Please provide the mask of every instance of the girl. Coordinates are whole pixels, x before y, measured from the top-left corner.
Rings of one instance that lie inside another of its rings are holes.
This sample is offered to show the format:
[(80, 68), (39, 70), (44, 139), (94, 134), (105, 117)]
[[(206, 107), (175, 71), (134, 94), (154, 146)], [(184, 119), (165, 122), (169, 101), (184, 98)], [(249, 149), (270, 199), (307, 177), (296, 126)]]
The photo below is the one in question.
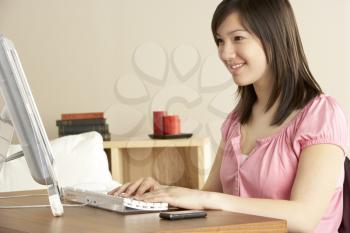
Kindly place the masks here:
[(289, 231), (304, 232), (337, 232), (342, 218), (342, 205), (344, 173), (343, 165), (348, 144), (348, 129), (344, 113), (333, 98), (323, 93), (320, 87), (312, 75), (305, 57), (292, 9), (288, 0), (223, 0), (217, 7), (212, 20), (212, 30), (220, 57), (238, 86), (239, 102), (222, 125), (222, 139), (209, 178), (201, 191), (178, 187), (161, 185), (152, 178), (145, 178), (132, 183), (127, 183), (109, 193), (116, 195), (124, 193), (125, 196), (135, 195), (140, 200), (150, 202), (166, 202), (173, 206), (191, 209), (213, 209), (265, 216), (287, 220)]

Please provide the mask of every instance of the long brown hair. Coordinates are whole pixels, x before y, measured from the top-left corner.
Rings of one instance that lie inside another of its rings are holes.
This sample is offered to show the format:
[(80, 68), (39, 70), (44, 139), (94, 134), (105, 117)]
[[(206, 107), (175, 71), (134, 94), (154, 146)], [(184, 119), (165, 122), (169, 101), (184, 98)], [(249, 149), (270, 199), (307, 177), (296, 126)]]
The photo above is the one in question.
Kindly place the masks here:
[[(259, 38), (263, 45), (267, 60), (274, 77), (272, 92), (266, 107), (266, 111), (270, 109), (277, 100), (279, 100), (279, 105), (272, 121), (270, 125), (280, 125), (295, 110), (303, 108), (312, 98), (322, 93), (321, 88), (314, 78), (310, 70), (305, 56), (296, 21), (292, 8), (288, 0), (223, 0), (217, 7), (214, 13), (211, 26), (213, 35), (216, 43), (218, 45), (216, 37), (218, 28), (228, 15), (234, 12), (238, 13), (245, 27)], [(240, 98), (236, 108), (241, 124), (248, 123), (252, 112), (252, 108), (257, 99), (256, 94), (252, 85), (238, 87), (238, 93)]]

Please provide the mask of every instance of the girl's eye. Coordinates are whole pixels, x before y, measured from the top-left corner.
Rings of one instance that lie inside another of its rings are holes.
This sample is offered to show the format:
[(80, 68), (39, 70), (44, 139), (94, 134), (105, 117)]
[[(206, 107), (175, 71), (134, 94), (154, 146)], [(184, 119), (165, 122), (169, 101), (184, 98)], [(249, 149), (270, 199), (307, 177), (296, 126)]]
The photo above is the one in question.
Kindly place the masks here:
[(223, 40), (219, 38), (216, 38), (217, 45), (218, 44), (222, 44), (223, 42)]
[(244, 37), (240, 36), (236, 36), (232, 39), (234, 39), (234, 41), (240, 41), (244, 39)]

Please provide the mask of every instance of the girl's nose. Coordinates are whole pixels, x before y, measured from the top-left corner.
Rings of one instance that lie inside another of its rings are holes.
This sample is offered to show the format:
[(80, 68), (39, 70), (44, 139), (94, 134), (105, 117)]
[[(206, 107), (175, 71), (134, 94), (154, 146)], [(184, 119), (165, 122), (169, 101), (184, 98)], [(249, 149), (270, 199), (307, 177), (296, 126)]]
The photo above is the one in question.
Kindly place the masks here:
[(221, 54), (219, 54), (222, 60), (225, 61), (231, 60), (236, 57), (236, 52), (233, 46), (229, 44), (225, 44), (225, 45), (220, 48), (219, 49), (219, 53)]

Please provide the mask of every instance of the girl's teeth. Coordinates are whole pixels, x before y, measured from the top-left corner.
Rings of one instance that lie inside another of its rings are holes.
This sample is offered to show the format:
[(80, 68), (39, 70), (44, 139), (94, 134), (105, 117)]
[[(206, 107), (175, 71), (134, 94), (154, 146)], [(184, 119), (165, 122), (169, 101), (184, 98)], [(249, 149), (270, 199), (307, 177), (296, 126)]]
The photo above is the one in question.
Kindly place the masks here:
[(233, 69), (235, 69), (240, 67), (244, 64), (240, 64), (232, 66)]

